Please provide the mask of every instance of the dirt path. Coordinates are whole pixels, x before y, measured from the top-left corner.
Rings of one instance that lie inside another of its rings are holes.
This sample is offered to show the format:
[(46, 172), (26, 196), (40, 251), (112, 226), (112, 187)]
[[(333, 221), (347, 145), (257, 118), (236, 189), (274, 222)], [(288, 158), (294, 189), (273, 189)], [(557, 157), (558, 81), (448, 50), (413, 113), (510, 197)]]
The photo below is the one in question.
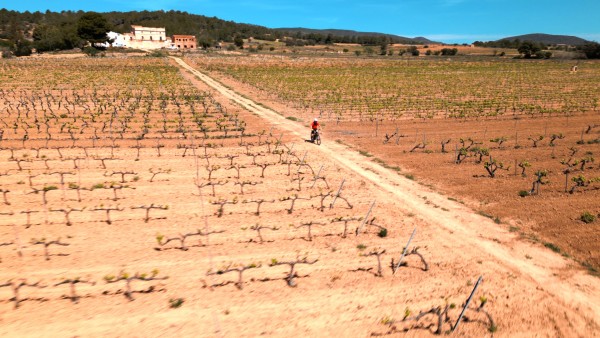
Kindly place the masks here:
[[(347, 146), (327, 140), (325, 133), (323, 144), (315, 149), (338, 162), (388, 193), (396, 201), (419, 218), (443, 230), (444, 236), (443, 240), (459, 241), (467, 247), (478, 249), (462, 254), (473, 259), (477, 259), (476, 254), (481, 250), (495, 259), (496, 263), (512, 271), (519, 279), (531, 282), (532, 287), (545, 292), (559, 304), (576, 312), (583, 318), (591, 319), (596, 328), (600, 323), (600, 286), (597, 278), (590, 276), (571, 261), (560, 256), (543, 247), (534, 245), (518, 239), (516, 235), (496, 224), (490, 219), (477, 214), (463, 205), (453, 201), (389, 170), (380, 165), (369, 160)], [(172, 58), (181, 66), (229, 99), (277, 126), (302, 139), (308, 137), (308, 129), (299, 123), (287, 119), (283, 116), (227, 88), (210, 77), (194, 69), (178, 58)], [(489, 278), (493, 276), (483, 276)]]

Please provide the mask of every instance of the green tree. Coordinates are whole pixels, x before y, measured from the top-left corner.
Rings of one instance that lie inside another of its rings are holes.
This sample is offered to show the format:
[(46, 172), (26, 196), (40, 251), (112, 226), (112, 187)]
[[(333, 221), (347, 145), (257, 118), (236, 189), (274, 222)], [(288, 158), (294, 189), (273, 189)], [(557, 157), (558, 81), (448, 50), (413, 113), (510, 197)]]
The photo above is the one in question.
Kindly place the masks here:
[(15, 56), (27, 56), (31, 55), (32, 51), (31, 42), (27, 40), (23, 39), (18, 39), (15, 44), (14, 51)]
[(110, 31), (110, 26), (107, 20), (101, 14), (94, 12), (87, 12), (78, 19), (77, 26), (77, 32), (78, 36), (94, 45), (98, 43), (104, 43), (108, 41), (107, 33)]
[(420, 54), (420, 52), (417, 47), (413, 45), (408, 47), (407, 52), (411, 54), (413, 56), (419, 56)]
[(235, 46), (241, 49), (245, 48), (244, 47), (244, 42), (242, 37), (238, 35), (234, 38), (234, 42)]
[(380, 55), (386, 55), (388, 51), (388, 46), (389, 46), (387, 42), (386, 41), (382, 41), (380, 44)]
[(213, 39), (209, 37), (200, 37), (198, 40), (198, 44), (201, 48), (206, 49), (211, 47), (214, 46), (215, 43)]
[(581, 49), (582, 51), (588, 59), (600, 59), (600, 44), (595, 42), (591, 42), (582, 46)]
[(526, 41), (522, 43), (521, 43), (517, 49), (520, 54), (525, 58), (530, 58), (535, 54), (541, 51), (540, 47), (536, 44), (530, 41)]
[(441, 55), (446, 56), (452, 56), (457, 55), (458, 51), (458, 49), (456, 48), (444, 48), (442, 49), (441, 50)]
[(47, 51), (60, 50), (68, 49), (65, 39), (62, 33), (58, 27), (42, 24), (35, 28), (34, 33), (33, 31), (34, 46), (38, 52), (43, 52)]

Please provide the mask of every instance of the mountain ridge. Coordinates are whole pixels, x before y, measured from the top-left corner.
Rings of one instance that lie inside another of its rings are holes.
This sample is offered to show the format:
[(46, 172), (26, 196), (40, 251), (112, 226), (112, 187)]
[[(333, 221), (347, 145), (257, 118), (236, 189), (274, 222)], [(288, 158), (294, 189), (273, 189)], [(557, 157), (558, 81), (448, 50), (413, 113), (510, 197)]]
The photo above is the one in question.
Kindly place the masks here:
[(516, 36), (506, 37), (495, 41), (514, 41), (518, 39), (521, 41), (530, 41), (540, 43), (547, 45), (556, 45), (560, 44), (576, 46), (582, 45), (591, 42), (576, 36), (568, 35), (560, 35), (541, 33), (532, 33), (530, 34), (525, 34)]
[(281, 32), (286, 32), (291, 33), (300, 32), (304, 34), (322, 34), (326, 35), (329, 34), (340, 37), (347, 36), (357, 36), (355, 37), (364, 36), (374, 36), (387, 37), (407, 43), (430, 44), (440, 44), (440, 42), (436, 42), (428, 39), (424, 37), (417, 37), (411, 38), (392, 34), (376, 32), (365, 32), (353, 30), (343, 29), (330, 28), (326, 29), (315, 29), (300, 27), (284, 27), (280, 28), (272, 28), (275, 30)]

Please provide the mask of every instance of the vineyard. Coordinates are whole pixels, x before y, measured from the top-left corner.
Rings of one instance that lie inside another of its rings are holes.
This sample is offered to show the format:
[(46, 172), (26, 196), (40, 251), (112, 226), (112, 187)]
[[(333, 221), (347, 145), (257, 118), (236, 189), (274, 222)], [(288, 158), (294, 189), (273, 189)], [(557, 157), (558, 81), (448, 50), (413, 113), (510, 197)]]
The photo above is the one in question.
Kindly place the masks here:
[(463, 61), (450, 59), (424, 60), (409, 58), (402, 60), (306, 58), (286, 59), (271, 57), (250, 57), (242, 58), (203, 57), (189, 59), (207, 71), (221, 71), (240, 81), (251, 84), (270, 96), (287, 102), (304, 114), (321, 116), (331, 122), (350, 121), (356, 122), (446, 118), (455, 119), (478, 118), (505, 118), (539, 116), (564, 116), (599, 110), (600, 64), (593, 62), (582, 64), (578, 73), (568, 74), (570, 65), (564, 62), (536, 62), (471, 60)]
[[(0, 61), (0, 190), (0, 335), (13, 336), (65, 335), (100, 336), (273, 336), (341, 334), (347, 336), (455, 333), (466, 336), (543, 334), (585, 334), (599, 329), (593, 314), (564, 310), (576, 305), (543, 289), (509, 265), (498, 264), (502, 246), (488, 239), (460, 241), (462, 234), (437, 227), (423, 215), (416, 214), (364, 177), (272, 121), (267, 121), (227, 99), (167, 58), (123, 57), (118, 58), (20, 59)], [(515, 240), (515, 235), (483, 219), (480, 231), (519, 252), (546, 269), (557, 271), (573, 268), (561, 257)], [(432, 199), (423, 203), (453, 218), (453, 212)], [(573, 279), (585, 288), (593, 287), (587, 276), (575, 273)], [(492, 243), (495, 254), (472, 243)], [(558, 145), (570, 141), (568, 137), (554, 140)], [(584, 185), (577, 193), (591, 189)]]
[(522, 237), (573, 258), (596, 275), (600, 267), (599, 235), (589, 215), (596, 219), (600, 213), (600, 167), (595, 159), (600, 152), (600, 113), (598, 106), (600, 87), (600, 64), (596, 62), (580, 62), (577, 72), (570, 72), (570, 65), (564, 62), (524, 62), (509, 60), (448, 59), (436, 60), (318, 59), (244, 58), (190, 57), (190, 62), (210, 70), (230, 85), (245, 88), (245, 92), (279, 108), (285, 116), (307, 122), (314, 116), (321, 117), (328, 140), (348, 145), (366, 155), (364, 159), (382, 164), (468, 205), (476, 211), (494, 219)]

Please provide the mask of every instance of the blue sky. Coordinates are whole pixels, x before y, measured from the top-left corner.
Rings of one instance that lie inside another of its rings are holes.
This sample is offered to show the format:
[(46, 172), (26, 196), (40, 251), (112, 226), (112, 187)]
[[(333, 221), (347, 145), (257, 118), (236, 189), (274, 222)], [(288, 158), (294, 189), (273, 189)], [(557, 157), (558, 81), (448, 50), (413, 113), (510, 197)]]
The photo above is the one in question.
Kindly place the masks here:
[(365, 0), (361, 1), (323, 0), (190, 0), (186, 1), (164, 0), (131, 0), (127, 1), (111, 0), (74, 0), (0, 0), (0, 8), (22, 11), (45, 11), (78, 10), (103, 12), (110, 11), (155, 10), (177, 10), (244, 23), (249, 23), (273, 28), (290, 27), (351, 29), (361, 31), (386, 33), (409, 37), (423, 36), (433, 40), (451, 43), (472, 42), (476, 40), (487, 41), (509, 36), (532, 33), (543, 33), (573, 35), (600, 42), (600, 0), (391, 0)]

